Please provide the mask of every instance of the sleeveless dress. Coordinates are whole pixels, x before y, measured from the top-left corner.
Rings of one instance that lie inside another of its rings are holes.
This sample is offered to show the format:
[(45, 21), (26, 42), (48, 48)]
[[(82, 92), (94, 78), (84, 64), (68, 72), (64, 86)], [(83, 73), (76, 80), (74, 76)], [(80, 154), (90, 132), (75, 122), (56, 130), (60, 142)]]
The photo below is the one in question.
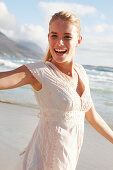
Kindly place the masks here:
[(75, 64), (74, 67), (80, 79), (84, 83), (85, 89), (81, 97), (79, 95), (74, 87), (70, 83), (67, 78), (63, 74), (54, 64), (48, 61), (47, 60), (45, 64), (43, 61), (39, 61), (35, 63), (30, 63), (25, 65), (42, 85), (42, 88), (38, 91), (34, 90), (35, 97), (40, 109), (40, 113), (38, 114), (39, 122), (29, 143), (27, 147), (21, 156), (19, 165), (16, 170), (75, 170), (76, 168), (77, 162), (81, 148), (83, 140), (84, 132), (84, 120), (85, 114), (91, 107), (93, 103), (91, 98), (88, 80), (86, 73), (82, 65), (78, 64)]

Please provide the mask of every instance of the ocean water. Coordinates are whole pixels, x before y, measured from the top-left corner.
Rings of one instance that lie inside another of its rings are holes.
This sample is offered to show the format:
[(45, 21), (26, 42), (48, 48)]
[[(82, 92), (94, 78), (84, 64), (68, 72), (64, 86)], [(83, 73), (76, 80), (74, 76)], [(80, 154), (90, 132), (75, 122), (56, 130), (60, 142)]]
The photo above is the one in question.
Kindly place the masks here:
[[(91, 93), (91, 94), (96, 110), (103, 118), (109, 125), (113, 127), (113, 68), (110, 67), (100, 66), (83, 65), (86, 71), (89, 78)], [(29, 107), (38, 107), (36, 102), (35, 99), (33, 91), (30, 85), (27, 85), (25, 86), (13, 89), (5, 90), (0, 90), (0, 101), (3, 102), (11, 103), (28, 106)], [(11, 70), (16, 68), (22, 65), (23, 64), (31, 62), (35, 62), (37, 60), (31, 59), (20, 59), (16, 58), (4, 57), (0, 56), (0, 72), (5, 71)]]

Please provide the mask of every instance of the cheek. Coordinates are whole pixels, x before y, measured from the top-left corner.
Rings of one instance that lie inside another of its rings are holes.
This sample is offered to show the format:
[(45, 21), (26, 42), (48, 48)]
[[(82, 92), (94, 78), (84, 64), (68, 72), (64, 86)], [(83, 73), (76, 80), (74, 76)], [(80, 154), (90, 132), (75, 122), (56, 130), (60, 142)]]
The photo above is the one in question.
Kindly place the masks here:
[(77, 44), (77, 42), (78, 41), (74, 40), (70, 42), (72, 43), (69, 45), (73, 48), (75, 48)]
[(67, 44), (67, 45), (69, 49), (73, 49), (75, 46), (75, 45), (74, 41), (72, 41)]
[(55, 43), (55, 41), (53, 40), (49, 40), (49, 47), (52, 48), (54, 47)]
[(75, 52), (76, 46), (75, 42), (70, 42), (68, 45), (68, 52), (71, 53)]
[(54, 41), (49, 41), (49, 48), (52, 55), (54, 55), (54, 51), (55, 43)]

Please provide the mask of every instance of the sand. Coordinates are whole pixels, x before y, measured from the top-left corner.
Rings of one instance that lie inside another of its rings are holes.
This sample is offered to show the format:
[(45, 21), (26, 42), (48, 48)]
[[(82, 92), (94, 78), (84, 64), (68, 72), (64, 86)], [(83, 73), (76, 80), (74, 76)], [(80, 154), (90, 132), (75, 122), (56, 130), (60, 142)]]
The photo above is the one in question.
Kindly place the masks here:
[(89, 123), (87, 125), (85, 122), (85, 130), (83, 146), (81, 150), (81, 151), (78, 163), (77, 170), (113, 170), (113, 144), (112, 144), (106, 139), (95, 130)]
[[(38, 114), (38, 109), (34, 108), (21, 106), (17, 105), (2, 103), (0, 103), (0, 170), (13, 170), (18, 161), (19, 157), (19, 153), (26, 147), (38, 123), (37, 112)], [(76, 170), (113, 170), (113, 145), (97, 132), (92, 128), (90, 124), (85, 122), (85, 132), (83, 145)]]

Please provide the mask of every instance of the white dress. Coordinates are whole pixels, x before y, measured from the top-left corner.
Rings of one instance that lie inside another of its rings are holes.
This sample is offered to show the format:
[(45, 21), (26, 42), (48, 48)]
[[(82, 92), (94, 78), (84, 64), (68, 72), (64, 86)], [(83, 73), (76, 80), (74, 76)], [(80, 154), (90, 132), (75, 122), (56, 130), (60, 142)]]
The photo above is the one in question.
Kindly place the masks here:
[(40, 119), (36, 129), (25, 151), (21, 156), (19, 165), (16, 170), (75, 170), (77, 163), (83, 140), (84, 130), (84, 122), (85, 112), (89, 110), (93, 103), (91, 98), (87, 75), (83, 67), (79, 64), (75, 64), (75, 69), (80, 79), (84, 83), (85, 89), (81, 97), (79, 95), (74, 87), (70, 83), (67, 78), (63, 74), (55, 65), (48, 61), (45, 63), (42, 61), (38, 61), (40, 62), (26, 64), (26, 66), (38, 80), (38, 81), (42, 83), (42, 89), (38, 91), (34, 91), (35, 96), (40, 109), (40, 113), (39, 115)]

